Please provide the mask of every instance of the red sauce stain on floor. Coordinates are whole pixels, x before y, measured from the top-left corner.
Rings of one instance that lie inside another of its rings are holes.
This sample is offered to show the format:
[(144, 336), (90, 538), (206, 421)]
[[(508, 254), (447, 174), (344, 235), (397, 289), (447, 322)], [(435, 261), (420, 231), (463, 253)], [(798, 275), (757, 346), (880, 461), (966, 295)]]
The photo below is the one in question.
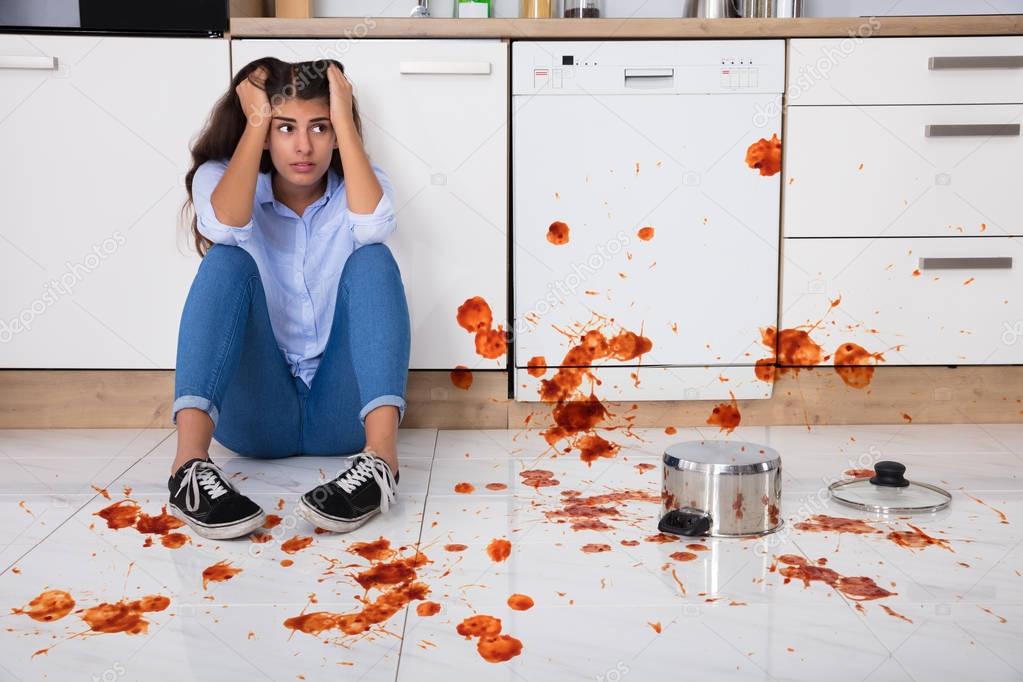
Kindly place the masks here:
[(834, 369), (839, 376), (847, 386), (860, 389), (864, 388), (870, 384), (874, 373), (874, 366), (879, 362), (885, 361), (882, 353), (871, 353), (855, 343), (847, 342), (838, 347), (834, 355)]
[(793, 526), (798, 530), (812, 532), (827, 532), (861, 534), (873, 534), (882, 532), (861, 520), (849, 518), (820, 515), (814, 515), (803, 521), (797, 523)]
[(563, 245), (569, 242), (569, 237), (570, 229), (568, 225), (561, 221), (555, 221), (549, 225), (546, 237), (548, 242), (555, 245)]
[(92, 488), (106, 499), (110, 501), (111, 497), (107, 489), (103, 488), (93, 485), (91, 485)]
[(705, 545), (696, 543), (686, 544), (686, 548), (691, 551), (697, 552), (701, 552), (710, 551), (710, 548)]
[(456, 631), (468, 640), (478, 636), (477, 651), (484, 660), (493, 663), (505, 662), (521, 654), (523, 647), (521, 641), (508, 635), (500, 635), (502, 624), (499, 619), (486, 615), (477, 615), (466, 619), (456, 627)]
[(999, 620), (1000, 624), (1004, 624), (1007, 623), (1007, 619), (995, 613), (989, 608), (983, 607), (979, 607), (984, 611), (989, 614), (995, 617)]
[(663, 533), (659, 533), (654, 535), (645, 537), (644, 542), (661, 544), (670, 543), (681, 541), (679, 537), (672, 535)]
[(190, 541), (190, 537), (182, 533), (172, 533), (174, 532), (165, 534), (161, 538), (161, 542), (164, 547), (171, 549), (179, 549)]
[(761, 176), (772, 176), (781, 171), (782, 147), (777, 134), (773, 134), (770, 140), (762, 138), (748, 147), (745, 159), (747, 166), (752, 169), (759, 170)]
[(240, 568), (232, 567), (229, 560), (223, 560), (204, 569), (202, 573), (203, 589), (206, 590), (210, 582), (223, 582), (231, 579), (244, 570)]
[(41, 622), (51, 622), (63, 618), (75, 608), (75, 601), (69, 592), (61, 590), (46, 590), (33, 599), (23, 608), (11, 608), (12, 614), (25, 615), (34, 620)]
[(692, 561), (698, 558), (696, 553), (685, 551), (679, 551), (681, 552), (676, 552), (669, 555), (670, 558), (676, 561), (683, 562)]
[(1000, 510), (997, 509), (988, 504), (984, 501), (964, 491), (962, 491), (964, 495), (978, 503), (992, 510), (999, 518), (1001, 524), (1009, 524), (1006, 514)]
[[(557, 523), (570, 523), (572, 530), (587, 530), (605, 531), (613, 528), (608, 521), (624, 520), (624, 514), (618, 505), (627, 502), (637, 501), (660, 504), (660, 496), (641, 490), (622, 490), (593, 496), (585, 497), (574, 491), (563, 491), (560, 509), (544, 511), (546, 519)], [(627, 546), (633, 546), (622, 542)]]
[(648, 463), (640, 463), (635, 465), (635, 467), (640, 474), (644, 474), (648, 471), (656, 469), (656, 465)]
[(145, 613), (163, 611), (170, 605), (170, 598), (160, 595), (149, 595), (133, 601), (122, 600), (116, 603), (103, 603), (83, 611), (81, 617), (94, 633), (123, 633), (131, 635), (143, 634), (147, 633), (149, 622), (144, 618)]
[(494, 539), (488, 544), (486, 552), (493, 562), (503, 562), (510, 556), (511, 550), (511, 543), (506, 539)]
[(499, 491), (506, 490), (508, 486), (503, 483), (498, 483), (489, 483), (485, 485), (485, 488), (492, 491)]
[(580, 451), (580, 460), (589, 464), (598, 459), (615, 457), (620, 450), (620, 446), (605, 439), (599, 435), (595, 434), (585, 434), (577, 438), (575, 442), (575, 447)]
[(897, 594), (879, 587), (872, 579), (865, 577), (851, 577), (843, 576), (832, 569), (813, 565), (802, 556), (786, 554), (780, 556), (775, 559), (786, 565), (778, 570), (783, 577), (786, 585), (794, 579), (803, 581), (805, 587), (809, 587), (811, 582), (820, 581), (832, 587), (854, 601), (863, 601), (883, 598)]
[(657, 634), (661, 634), (662, 630), (661, 622), (649, 622), (647, 623)]
[(461, 544), (453, 543), (444, 545), (444, 550), (448, 552), (461, 552), (467, 550), (467, 545)]
[(441, 608), (440, 604), (432, 601), (424, 601), (417, 605), (416, 611), (418, 616), (425, 617), (430, 617), (440, 612)]
[(267, 529), (272, 529), (278, 526), (282, 522), (282, 518), (278, 515), (274, 514), (268, 514), (262, 527), (262, 528)]
[(880, 604), (881, 608), (889, 615), (896, 618), (904, 621), (911, 624), (914, 622), (907, 617), (895, 611), (886, 605)]
[(133, 500), (121, 500), (93, 514), (104, 519), (107, 523), (107, 527), (116, 530), (134, 526), (138, 518), (141, 511), (138, 505)]
[(913, 549), (923, 549), (930, 546), (937, 546), (954, 553), (954, 551), (947, 540), (931, 537), (919, 528), (911, 524), (907, 524), (911, 530), (909, 531), (893, 531), (889, 533), (887, 537), (896, 544), (903, 547)]
[(181, 520), (167, 513), (165, 504), (158, 516), (150, 516), (144, 512), (140, 512), (135, 526), (139, 533), (164, 535), (174, 529), (180, 528), (186, 525)]
[(459, 482), (454, 487), (454, 492), (461, 494), (470, 494), (475, 491), (475, 487), (471, 483), (465, 482)]
[(338, 629), (348, 635), (362, 635), (374, 625), (384, 623), (414, 600), (419, 601), (424, 600), (429, 591), (428, 586), (420, 582), (410, 582), (385, 592), (372, 602), (365, 603), (364, 607), (358, 612), (345, 614), (326, 612), (316, 612), (306, 613), (284, 620), (284, 626), (288, 629), (314, 635), (318, 635), (332, 629)]
[(450, 379), (452, 384), (457, 388), (464, 390), (468, 390), (471, 386), (473, 382), (473, 374), (465, 365), (459, 365), (450, 372)]
[(541, 487), (552, 487), (560, 485), (560, 481), (553, 478), (553, 472), (547, 470), (533, 469), (525, 470), (519, 472), (523, 484), (538, 489)]
[(534, 600), (527, 595), (515, 593), (508, 597), (507, 604), (512, 610), (519, 611), (524, 611), (528, 610), (534, 606)]
[(729, 391), (731, 398), (731, 403), (721, 403), (714, 407), (711, 414), (706, 421), (707, 424), (717, 426), (723, 431), (730, 434), (741, 422), (741, 415), (735, 398), (733, 393)]
[(396, 551), (392, 549), (389, 540), (381, 536), (376, 540), (364, 542), (356, 542), (349, 546), (347, 550), (350, 553), (355, 554), (369, 561), (387, 561), (397, 555)]
[(591, 554), (608, 552), (612, 551), (610, 545), (606, 544), (586, 544), (581, 547), (581, 552)]
[(529, 375), (538, 378), (544, 376), (547, 370), (547, 364), (544, 356), (534, 356), (527, 361), (527, 371)]
[(620, 544), (624, 546), (631, 547), (637, 546), (641, 543), (637, 540), (620, 540)]
[(646, 226), (639, 229), (637, 233), (638, 238), (643, 241), (650, 241), (654, 237), (655, 229), (650, 226)]
[(860, 479), (873, 477), (875, 473), (873, 469), (848, 469), (843, 472), (843, 476), (849, 478)]
[(312, 544), (313, 538), (310, 536), (295, 536), (282, 543), (281, 548), (285, 553), (293, 554), (306, 548)]
[(294, 561), (290, 559), (284, 559), (279, 562), (281, 566), (286, 568), (292, 566), (294, 563)]
[(458, 308), (456, 319), (459, 325), (468, 332), (475, 334), (475, 347), (477, 354), (489, 359), (499, 358), (507, 352), (507, 335), (501, 324), (493, 330), (493, 315), (490, 306), (482, 297), (477, 296), (468, 299)]

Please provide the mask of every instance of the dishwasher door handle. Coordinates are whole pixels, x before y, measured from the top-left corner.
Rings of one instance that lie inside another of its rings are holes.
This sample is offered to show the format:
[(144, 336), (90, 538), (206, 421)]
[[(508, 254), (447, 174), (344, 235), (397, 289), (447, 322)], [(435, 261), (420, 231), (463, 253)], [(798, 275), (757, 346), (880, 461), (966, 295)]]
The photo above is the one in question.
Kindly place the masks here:
[(919, 262), (920, 270), (953, 269), (1011, 269), (1013, 265), (1013, 257), (920, 257)]
[(669, 87), (673, 85), (674, 81), (674, 68), (669, 67), (665, 68), (644, 68), (635, 67), (624, 69), (624, 79), (625, 87), (640, 88), (650, 88)]
[(938, 137), (983, 136), (1020, 136), (1021, 127), (1019, 123), (977, 123), (973, 124), (930, 124), (925, 126), (925, 138)]
[(31, 69), (54, 70), (58, 69), (57, 57), (53, 56), (34, 56), (0, 55), (0, 69)]

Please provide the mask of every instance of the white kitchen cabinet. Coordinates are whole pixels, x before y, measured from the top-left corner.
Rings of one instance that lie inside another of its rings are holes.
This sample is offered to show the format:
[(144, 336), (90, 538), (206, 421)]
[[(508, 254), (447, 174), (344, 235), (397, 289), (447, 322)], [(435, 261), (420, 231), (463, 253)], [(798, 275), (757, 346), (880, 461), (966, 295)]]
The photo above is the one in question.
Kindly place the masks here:
[[(781, 326), (785, 328), (801, 327), (808, 330), (812, 339), (831, 355), (842, 343), (853, 342), (872, 352), (882, 352), (888, 365), (1017, 364), (1023, 362), (1023, 247), (1019, 239), (1007, 237), (964, 237), (960, 238), (810, 239), (786, 239), (783, 265)], [(841, 299), (833, 309), (829, 301)]]
[(929, 236), (1023, 235), (1023, 200), (1017, 175), (1012, 170), (1023, 153), (1023, 139), (1020, 135), (1022, 105), (925, 105), (921, 106), (791, 106), (788, 110), (788, 131), (785, 149), (785, 175), (784, 233), (785, 237)]
[(363, 123), (365, 144), (373, 160), (387, 172), (396, 187), (398, 229), (387, 241), (401, 268), (412, 319), (411, 369), (443, 369), (461, 365), (483, 369), (506, 367), (505, 357), (485, 359), (475, 353), (474, 337), (456, 323), (457, 308), (468, 299), (480, 295), (493, 310), (494, 324), (507, 328), (507, 45), (497, 41), (473, 40), (268, 40), (246, 39), (232, 41), (233, 67), (236, 71), (254, 59), (270, 55), (288, 61), (334, 58), (342, 62), (355, 90)]
[[(984, 37), (942, 37), (795, 39), (789, 41), (787, 104), (794, 105), (966, 104), (999, 103), (1023, 103), (1023, 36), (988, 36)], [(869, 32), (871, 19), (864, 18), (864, 30)]]
[(201, 127), (212, 105), (229, 85), (229, 50), (227, 41), (214, 39), (23, 35), (0, 35), (0, 145), (5, 159), (0, 174), (0, 196), (5, 212), (0, 228), (0, 368), (174, 368), (180, 312), (200, 259), (188, 247), (190, 237), (177, 218), (185, 197), (184, 176), (190, 165), (189, 142)]

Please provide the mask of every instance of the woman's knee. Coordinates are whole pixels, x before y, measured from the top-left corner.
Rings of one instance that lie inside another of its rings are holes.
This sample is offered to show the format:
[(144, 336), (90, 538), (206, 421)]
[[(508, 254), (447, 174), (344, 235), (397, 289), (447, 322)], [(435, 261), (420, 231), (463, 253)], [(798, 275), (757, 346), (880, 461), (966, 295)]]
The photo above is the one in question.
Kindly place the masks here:
[(254, 274), (258, 276), (258, 268), (252, 255), (239, 246), (220, 244), (214, 244), (204, 257), (200, 265), (200, 271), (214, 271), (220, 273), (226, 273), (233, 277), (246, 277)]
[(376, 243), (363, 246), (357, 249), (348, 257), (342, 272), (342, 279), (347, 280), (368, 273), (382, 274), (387, 273), (399, 274), (397, 263), (392, 253), (387, 245), (380, 243)]

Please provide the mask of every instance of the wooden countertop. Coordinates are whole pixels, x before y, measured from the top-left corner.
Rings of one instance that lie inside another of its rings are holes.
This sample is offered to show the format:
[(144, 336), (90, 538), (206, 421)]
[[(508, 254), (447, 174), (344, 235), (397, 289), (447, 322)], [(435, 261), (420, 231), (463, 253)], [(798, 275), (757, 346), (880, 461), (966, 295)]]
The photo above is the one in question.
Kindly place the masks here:
[(433, 18), (429, 19), (340, 17), (299, 19), (247, 17), (230, 19), (230, 37), (386, 38), (593, 39), (744, 38), (845, 37), (858, 34), (864, 37), (1023, 35), (1023, 15), (994, 16), (756, 19), (608, 18), (600, 19), (465, 19)]

